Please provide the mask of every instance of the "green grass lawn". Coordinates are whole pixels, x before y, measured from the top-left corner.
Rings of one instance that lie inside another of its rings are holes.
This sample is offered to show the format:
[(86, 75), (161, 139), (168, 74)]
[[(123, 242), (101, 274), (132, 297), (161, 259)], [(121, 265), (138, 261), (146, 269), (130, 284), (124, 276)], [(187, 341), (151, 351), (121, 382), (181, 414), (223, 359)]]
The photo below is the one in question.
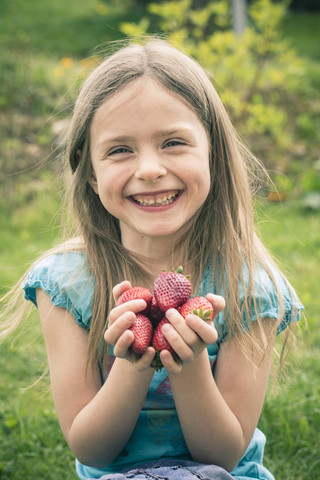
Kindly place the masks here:
[(289, 204), (281, 205), (266, 205), (261, 212), (260, 229), (265, 242), (284, 269), (297, 291), (305, 307), (305, 313), (308, 329), (303, 318), (296, 349), (291, 352), (287, 374), (280, 382), (278, 392), (274, 393), (272, 389), (268, 393), (260, 423), (261, 428), (267, 435), (266, 463), (274, 473), (276, 479), (290, 478), (301, 479), (320, 479), (320, 462), (318, 456), (320, 445), (320, 425), (319, 406), (320, 388), (319, 384), (320, 368), (320, 333), (318, 328), (319, 320), (318, 285), (320, 257), (320, 214), (303, 211)]
[[(2, 140), (0, 163), (0, 182), (2, 195), (0, 201), (0, 293), (5, 293), (40, 253), (58, 242), (61, 200), (61, 181), (56, 157), (52, 148), (57, 147), (57, 134), (55, 130), (65, 118), (69, 117), (79, 80), (88, 74), (94, 63), (82, 60), (90, 56), (97, 46), (119, 37), (118, 21), (129, 19), (121, 16), (118, 8), (111, 8), (104, 16), (97, 0), (31, 0), (2, 0), (0, 20), (0, 108), (0, 136)], [(286, 377), (281, 377), (276, 393), (270, 386), (259, 427), (267, 434), (266, 464), (274, 473), (276, 480), (291, 478), (298, 480), (320, 480), (319, 442), (320, 422), (319, 418), (320, 392), (319, 384), (320, 354), (319, 308), (320, 221), (319, 212), (306, 211), (296, 202), (290, 200), (281, 204), (259, 203), (258, 223), (263, 239), (285, 270), (304, 304), (309, 329), (303, 323), (298, 341), (298, 348), (292, 351)], [(37, 315), (33, 308), (31, 315), (14, 336), (0, 346), (0, 480), (36, 479), (57, 480), (75, 480), (74, 459), (60, 431), (51, 396), (49, 377), (46, 371), (46, 354)], [(319, 30), (316, 15), (290, 15), (284, 25), (284, 32), (301, 54), (313, 59), (318, 58)]]
[(9, 48), (21, 53), (38, 55), (44, 60), (46, 56), (58, 59), (65, 57), (82, 58), (88, 56), (98, 47), (107, 42), (115, 40), (124, 36), (119, 27), (120, 20), (133, 22), (139, 18), (142, 12), (139, 6), (129, 13), (121, 8), (121, 2), (115, 2), (106, 8), (106, 2), (100, 2), (96, 0), (70, 0), (66, 1), (33, 0), (29, 2), (22, 0), (3, 0), (2, 9), (3, 13), (0, 17), (1, 44), (3, 49)]

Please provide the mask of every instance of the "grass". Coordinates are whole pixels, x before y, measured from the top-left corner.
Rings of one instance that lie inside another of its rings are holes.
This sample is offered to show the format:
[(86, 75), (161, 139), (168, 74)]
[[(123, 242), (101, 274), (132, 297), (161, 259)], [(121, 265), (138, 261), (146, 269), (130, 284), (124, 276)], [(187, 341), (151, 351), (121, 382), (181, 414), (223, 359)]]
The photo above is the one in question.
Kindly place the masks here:
[[(5, 1), (4, 14), (0, 21), (2, 39), (4, 48), (13, 48), (19, 52), (23, 51), (35, 55), (49, 55), (56, 58), (71, 56), (86, 56), (91, 50), (101, 43), (112, 39), (112, 28), (107, 21), (103, 23), (95, 10), (97, 2), (93, 0), (89, 0), (80, 4), (77, 0), (71, 0), (67, 2), (53, 2), (36, 0), (27, 3), (22, 0), (7, 1)], [(90, 31), (90, 36), (83, 35), (83, 31)]]
[(115, 2), (110, 6), (106, 7), (107, 2), (100, 2), (96, 0), (79, 1), (75, 0), (51, 2), (47, 0), (35, 0), (28, 2), (21, 0), (3, 0), (4, 4), (2, 7), (3, 13), (0, 18), (2, 49), (14, 49), (17, 53), (22, 52), (27, 54), (38, 55), (44, 60), (48, 54), (51, 58), (59, 59), (63, 57), (71, 57), (80, 59), (89, 55), (99, 46), (124, 36), (118, 26), (120, 21), (134, 21), (139, 18), (142, 12), (139, 6), (128, 13), (121, 8), (121, 2)]
[[(104, 15), (96, 0), (43, 1), (3, 0), (0, 21), (0, 80), (2, 87), (0, 94), (0, 135), (2, 139), (0, 179), (2, 194), (0, 201), (0, 292), (5, 293), (39, 254), (59, 240), (58, 226), (60, 219), (61, 194), (59, 168), (54, 149), (59, 146), (59, 135), (70, 112), (78, 83), (94, 66), (94, 59), (88, 60), (96, 46), (120, 36), (117, 25), (121, 18), (118, 7), (111, 9)], [(270, 387), (259, 426), (267, 434), (266, 464), (273, 472), (276, 479), (291, 478), (298, 480), (320, 479), (320, 464), (318, 459), (320, 422), (319, 407), (320, 342), (318, 300), (320, 249), (320, 221), (318, 212), (307, 211), (290, 201), (281, 204), (259, 203), (258, 224), (264, 241), (285, 268), (305, 306), (308, 323), (308, 331), (303, 324), (298, 349), (292, 352), (286, 378), (281, 380), (277, 394)], [(0, 479), (8, 480), (43, 478), (47, 480), (75, 480), (74, 459), (60, 431), (51, 396), (49, 376), (45, 374), (46, 358), (45, 347), (35, 309), (15, 335), (0, 346)], [(284, 32), (301, 54), (311, 61), (318, 58), (319, 31), (315, 15), (292, 15), (285, 21)]]
[(297, 480), (320, 479), (320, 464), (317, 453), (320, 447), (319, 385), (320, 365), (320, 345), (318, 297), (318, 267), (320, 260), (320, 219), (318, 214), (304, 211), (292, 205), (284, 203), (283, 205), (265, 205), (260, 212), (259, 227), (265, 243), (270, 249), (281, 265), (286, 267), (287, 275), (294, 285), (305, 308), (308, 329), (303, 319), (297, 349), (292, 351), (290, 357), (290, 365), (275, 395), (271, 388), (266, 399), (260, 425), (267, 437), (265, 462), (274, 474), (275, 478), (289, 478), (294, 475)]

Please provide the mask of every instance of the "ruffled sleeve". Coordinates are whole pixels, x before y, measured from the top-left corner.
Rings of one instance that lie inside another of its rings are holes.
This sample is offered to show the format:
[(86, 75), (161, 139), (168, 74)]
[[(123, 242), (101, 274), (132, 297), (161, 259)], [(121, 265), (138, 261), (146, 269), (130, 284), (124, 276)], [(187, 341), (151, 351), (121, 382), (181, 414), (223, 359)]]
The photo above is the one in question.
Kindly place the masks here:
[(22, 286), (25, 298), (31, 301), (37, 308), (36, 293), (36, 289), (39, 288), (49, 295), (53, 305), (67, 309), (74, 317), (78, 324), (86, 329), (90, 329), (92, 310), (92, 303), (94, 286), (94, 282), (87, 271), (84, 255), (79, 252), (69, 252), (53, 254), (41, 260), (32, 268)]
[[(277, 335), (289, 326), (291, 322), (299, 321), (301, 316), (301, 311), (304, 307), (300, 302), (292, 286), (286, 283), (284, 279), (276, 269), (270, 266), (270, 269), (283, 300), (282, 312), (277, 291), (275, 285), (266, 271), (261, 267), (256, 271), (254, 281), (254, 294), (258, 311), (255, 311), (253, 301), (251, 307), (251, 321), (254, 321), (258, 318), (269, 318), (278, 319), (281, 313), (281, 321), (278, 327)], [(243, 292), (243, 288), (240, 288), (240, 299), (243, 303), (245, 293)], [(244, 320), (246, 323), (246, 318), (244, 315)]]
[[(300, 302), (293, 288), (287, 284), (279, 272), (273, 266), (268, 265), (274, 279), (274, 283), (265, 269), (261, 266), (257, 268), (254, 274), (253, 289), (253, 296), (249, 310), (250, 319), (244, 307), (246, 300), (249, 277), (248, 269), (245, 266), (243, 272), (244, 284), (239, 281), (239, 293), (240, 307), (243, 312), (242, 322), (244, 331), (248, 329), (250, 324), (258, 319), (269, 318), (278, 319), (281, 314), (281, 321), (278, 327), (277, 334), (281, 333), (291, 322), (300, 320), (301, 315), (301, 311), (304, 307)], [(225, 297), (224, 292), (218, 289), (215, 277), (213, 273), (212, 265), (208, 265), (205, 273), (202, 278), (198, 294), (204, 295), (209, 292), (221, 295)], [(216, 320), (216, 326), (219, 337), (218, 342), (222, 342), (226, 340), (228, 336), (227, 320), (228, 316), (228, 306), (226, 306), (226, 310), (220, 313)], [(283, 301), (282, 308), (278, 296), (276, 283)]]

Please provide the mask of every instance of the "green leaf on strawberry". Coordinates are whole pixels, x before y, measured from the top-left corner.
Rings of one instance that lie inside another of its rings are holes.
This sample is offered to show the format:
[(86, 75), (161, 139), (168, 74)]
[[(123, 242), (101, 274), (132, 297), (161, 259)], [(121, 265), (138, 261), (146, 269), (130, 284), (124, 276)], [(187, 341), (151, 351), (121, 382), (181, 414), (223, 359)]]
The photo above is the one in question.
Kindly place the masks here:
[(179, 308), (179, 312), (185, 319), (188, 314), (194, 314), (198, 316), (207, 322), (213, 318), (214, 310), (212, 305), (205, 297), (199, 296), (195, 297), (191, 298), (183, 305)]

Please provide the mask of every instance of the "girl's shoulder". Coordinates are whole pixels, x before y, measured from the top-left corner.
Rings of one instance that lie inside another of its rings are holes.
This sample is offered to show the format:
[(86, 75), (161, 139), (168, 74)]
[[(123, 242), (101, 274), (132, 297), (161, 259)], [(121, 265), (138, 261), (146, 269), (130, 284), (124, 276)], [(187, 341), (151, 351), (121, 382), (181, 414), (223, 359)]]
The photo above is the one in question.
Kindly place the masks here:
[[(281, 318), (278, 328), (278, 334), (282, 332), (292, 322), (297, 322), (300, 318), (303, 307), (294, 289), (277, 267), (271, 263), (266, 262), (265, 265), (257, 264), (254, 269), (252, 276), (246, 264), (243, 265), (242, 275), (240, 275), (237, 287), (238, 289), (239, 309), (242, 313), (242, 323), (245, 330), (247, 329), (249, 324), (259, 319), (270, 318), (276, 320)], [(217, 272), (213, 270), (213, 264), (209, 263), (202, 276), (199, 289), (198, 294), (204, 295), (208, 292), (212, 292), (216, 294), (221, 295), (227, 299), (229, 294), (229, 288), (227, 274), (225, 277), (225, 284), (221, 284), (221, 270)], [(228, 330), (227, 325), (230, 314), (227, 303), (225, 311), (220, 314), (216, 320), (220, 340), (225, 340), (228, 335)]]
[(282, 272), (275, 265), (270, 262), (266, 262), (265, 265), (258, 264), (254, 271), (253, 281), (250, 290), (249, 273), (246, 266), (244, 270), (245, 283), (239, 284), (239, 291), (240, 299), (244, 302), (249, 293), (251, 308), (251, 320), (267, 318), (277, 319), (281, 317), (281, 321), (278, 327), (278, 334), (285, 330), (290, 323), (299, 321), (301, 316), (300, 312), (304, 308), (299, 299), (293, 287)]
[(76, 239), (65, 243), (53, 249), (48, 252), (36, 262), (31, 267), (22, 286), (25, 298), (37, 306), (36, 293), (36, 289), (39, 288), (49, 295), (53, 305), (67, 309), (75, 318), (80, 325), (88, 329), (90, 326), (94, 280), (89, 271), (85, 253), (82, 244), (80, 240)]

